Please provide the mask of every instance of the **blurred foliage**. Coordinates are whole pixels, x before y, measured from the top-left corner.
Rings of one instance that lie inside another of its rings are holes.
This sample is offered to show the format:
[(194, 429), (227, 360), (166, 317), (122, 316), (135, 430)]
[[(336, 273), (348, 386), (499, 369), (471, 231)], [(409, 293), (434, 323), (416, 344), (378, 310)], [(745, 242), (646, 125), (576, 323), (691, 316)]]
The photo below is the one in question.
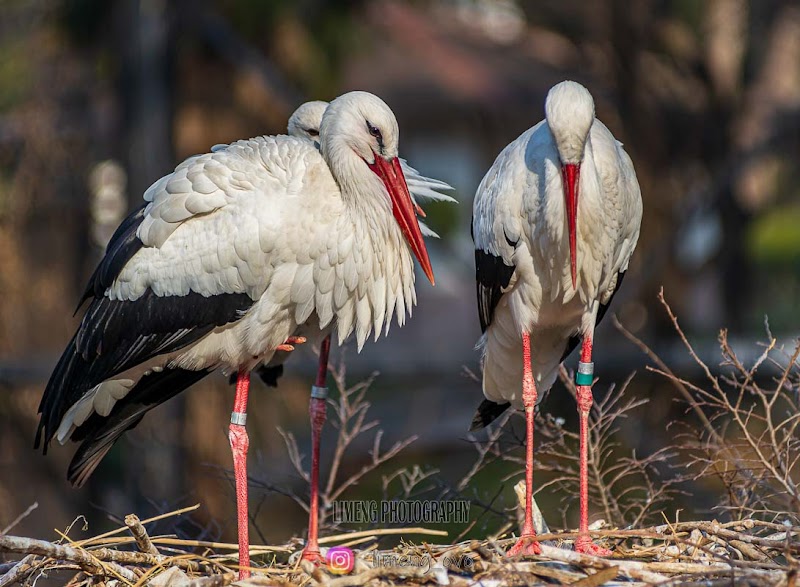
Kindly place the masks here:
[(24, 37), (13, 36), (0, 42), (0, 114), (11, 109), (29, 98), (33, 74), (30, 61), (32, 56), (31, 49), (32, 39)]
[(273, 57), (286, 75), (310, 96), (335, 96), (341, 68), (347, 57), (360, 48), (359, 43), (364, 36), (357, 18), (363, 7), (363, 1), (337, 0), (274, 0), (267, 2), (260, 0), (220, 0), (216, 3), (219, 10), (241, 35), (255, 46), (263, 48), (266, 54)]
[(796, 271), (800, 269), (800, 213), (800, 204), (791, 204), (784, 206), (776, 207), (765, 212), (755, 220), (748, 236), (749, 247), (752, 257), (756, 262), (775, 267), (781, 266), (790, 267)]

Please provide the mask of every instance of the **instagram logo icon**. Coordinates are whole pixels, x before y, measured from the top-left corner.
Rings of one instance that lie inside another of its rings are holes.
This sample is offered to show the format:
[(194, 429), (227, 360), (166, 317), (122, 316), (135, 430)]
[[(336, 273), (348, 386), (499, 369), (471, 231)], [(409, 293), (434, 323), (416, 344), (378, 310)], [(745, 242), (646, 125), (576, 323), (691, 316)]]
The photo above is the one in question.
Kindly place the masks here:
[(329, 548), (326, 554), (326, 563), (331, 573), (339, 575), (349, 574), (353, 569), (355, 560), (353, 551), (350, 548), (342, 546), (338, 546)]

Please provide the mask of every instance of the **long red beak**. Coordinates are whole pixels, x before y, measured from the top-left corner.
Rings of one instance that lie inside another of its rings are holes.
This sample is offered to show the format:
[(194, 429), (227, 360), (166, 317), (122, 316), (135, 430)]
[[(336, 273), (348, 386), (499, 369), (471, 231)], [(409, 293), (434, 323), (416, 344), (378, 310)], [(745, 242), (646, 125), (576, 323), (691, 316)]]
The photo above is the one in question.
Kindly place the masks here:
[(572, 284), (574, 290), (576, 286), (576, 229), (579, 188), (580, 164), (562, 164), (562, 181), (564, 188), (568, 227)]
[(393, 158), (391, 162), (376, 154), (374, 163), (368, 165), (373, 172), (381, 179), (386, 187), (392, 202), (394, 216), (402, 232), (412, 251), (417, 258), (425, 274), (431, 283), (435, 285), (432, 268), (415, 213), (415, 205), (411, 198), (398, 158)]

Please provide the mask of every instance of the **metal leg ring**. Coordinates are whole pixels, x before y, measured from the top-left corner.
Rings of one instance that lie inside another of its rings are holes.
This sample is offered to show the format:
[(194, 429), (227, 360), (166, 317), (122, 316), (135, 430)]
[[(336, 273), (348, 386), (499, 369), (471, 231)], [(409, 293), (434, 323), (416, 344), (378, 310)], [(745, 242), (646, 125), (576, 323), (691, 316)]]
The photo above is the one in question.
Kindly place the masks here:
[(328, 387), (319, 387), (315, 385), (311, 389), (311, 398), (314, 399), (323, 399), (321, 400), (327, 399), (328, 395)]

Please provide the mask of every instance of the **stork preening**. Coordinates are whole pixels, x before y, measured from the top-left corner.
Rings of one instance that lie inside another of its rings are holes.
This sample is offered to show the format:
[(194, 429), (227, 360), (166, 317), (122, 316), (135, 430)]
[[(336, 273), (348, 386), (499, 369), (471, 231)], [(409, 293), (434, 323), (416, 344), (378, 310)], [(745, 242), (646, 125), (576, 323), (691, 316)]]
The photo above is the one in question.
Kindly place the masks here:
[[(144, 192), (145, 203), (118, 227), (81, 300), (90, 303), (79, 327), (56, 366), (43, 395), (35, 447), (71, 440), (81, 443), (69, 467), (68, 478), (73, 484), (82, 485), (117, 439), (153, 409), (218, 368), (238, 376), (229, 432), (236, 481), (241, 577), (249, 575), (246, 454), (249, 442), (245, 426), (250, 372), (255, 366), (280, 363), (296, 341), (323, 341), (314, 396), (324, 396), (328, 336), (335, 327), (340, 343), (354, 332), (359, 350), (372, 333), (376, 339), (387, 332), (394, 316), (401, 326), (416, 300), (413, 257), (433, 284), (432, 269), (398, 157), (398, 124), (385, 102), (367, 92), (349, 92), (330, 103), (320, 123), (318, 148), (309, 141), (287, 136), (269, 136), (240, 141), (188, 159)], [(307, 556), (319, 556), (316, 533), (316, 511), (312, 508)]]
[(472, 228), (475, 246), (478, 307), (482, 330), (484, 399), (473, 422), (473, 430), (485, 426), (510, 406), (526, 411), (526, 509), (521, 538), (507, 554), (539, 553), (539, 543), (529, 539), (533, 536), (532, 506), (534, 410), (539, 394), (550, 388), (556, 379), (560, 363), (581, 343), (580, 362), (575, 376), (580, 420), (580, 535), (573, 547), (580, 552), (604, 555), (611, 553), (592, 542), (588, 533), (587, 429), (592, 400), (593, 367), (592, 352), (594, 330), (620, 285), (639, 236), (642, 214), (641, 194), (631, 160), (604, 124), (595, 118), (594, 102), (588, 90), (576, 82), (565, 81), (553, 87), (545, 100), (545, 119), (503, 149), (479, 185), (474, 202)]
[[(418, 203), (419, 200), (442, 201), (457, 203), (456, 199), (440, 192), (453, 190), (452, 186), (440, 180), (430, 178), (423, 176), (404, 159), (400, 157), (400, 164), (411, 196), (413, 200), (418, 216), (425, 218), (425, 213)], [(319, 130), (324, 112), (329, 103), (324, 101), (311, 101), (303, 104), (295, 110), (288, 120), (287, 130), (289, 135), (307, 139), (318, 145), (319, 137)], [(420, 229), (424, 236), (438, 238), (438, 235), (419, 219)]]

